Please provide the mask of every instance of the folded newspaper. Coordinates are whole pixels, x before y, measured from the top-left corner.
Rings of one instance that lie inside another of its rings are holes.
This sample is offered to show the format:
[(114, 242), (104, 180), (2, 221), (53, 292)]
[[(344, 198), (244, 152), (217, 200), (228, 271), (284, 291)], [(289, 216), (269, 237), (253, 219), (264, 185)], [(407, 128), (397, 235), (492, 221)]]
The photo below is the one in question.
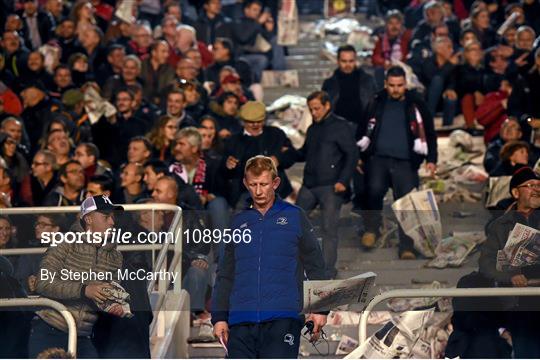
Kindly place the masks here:
[(511, 232), (503, 249), (498, 252), (496, 269), (502, 271), (509, 268), (518, 268), (527, 266), (540, 264), (540, 231), (522, 224), (517, 223)]
[(109, 283), (113, 288), (105, 288), (108, 298), (104, 302), (100, 303), (96, 303), (99, 309), (107, 313), (120, 317), (124, 318), (125, 317), (129, 318), (134, 317), (130, 309), (129, 301), (130, 297), (129, 293), (119, 284), (113, 281)]
[(510, 184), (511, 176), (503, 176), (499, 177), (491, 177), (489, 178), (487, 194), (485, 205), (487, 209), (495, 207), (500, 201), (511, 198), (510, 189)]
[(419, 191), (414, 191), (399, 199), (392, 204), (392, 208), (400, 225), (405, 233), (413, 240), (415, 249), (425, 256), (431, 258), (435, 257), (435, 250), (442, 237), (442, 228), (440, 215), (434, 193), (431, 189)]
[(440, 242), (435, 250), (436, 257), (427, 263), (426, 267), (438, 268), (453, 267), (460, 267), (464, 261), (477, 245), (485, 241), (485, 235), (483, 231), (481, 232), (454, 232), (453, 235), (444, 239)]
[(346, 279), (340, 280), (326, 280), (304, 281), (304, 306), (303, 313), (309, 313), (333, 310), (339, 306), (351, 304), (361, 304), (365, 306), (369, 300), (368, 296), (370, 289), (374, 283), (377, 274), (372, 272), (369, 272)]

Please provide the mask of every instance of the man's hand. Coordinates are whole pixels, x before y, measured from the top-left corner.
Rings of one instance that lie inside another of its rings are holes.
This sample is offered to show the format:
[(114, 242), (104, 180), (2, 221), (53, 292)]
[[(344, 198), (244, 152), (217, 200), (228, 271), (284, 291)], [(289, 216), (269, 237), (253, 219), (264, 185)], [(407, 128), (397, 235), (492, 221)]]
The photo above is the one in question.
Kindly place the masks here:
[(192, 261), (191, 264), (193, 267), (198, 268), (204, 270), (208, 269), (208, 264), (205, 260), (201, 259), (196, 259)]
[(224, 344), (228, 344), (229, 332), (228, 323), (224, 321), (218, 321), (214, 326), (214, 335), (217, 339), (218, 338), (222, 337), (223, 339)]
[(226, 165), (227, 169), (231, 170), (235, 168), (236, 168), (237, 164), (238, 166), (239, 160), (232, 156), (229, 156), (226, 161)]
[(526, 287), (528, 286), (528, 282), (527, 278), (523, 275), (521, 274), (517, 274), (519, 275), (514, 275), (511, 279), (512, 285), (515, 287)]
[(346, 186), (339, 182), (334, 185), (334, 191), (337, 193), (345, 192), (346, 190)]
[(454, 91), (456, 90), (449, 89), (444, 92), (443, 96), (450, 100), (457, 100), (458, 97), (456, 92)]
[(220, 130), (218, 134), (220, 138), (227, 138), (233, 135), (232, 134), (228, 129), (223, 129), (221, 130)]
[(529, 54), (529, 52), (526, 52), (514, 60), (515, 64), (519, 67), (523, 67), (523, 66), (527, 65), (527, 58)]
[(364, 174), (363, 167), (363, 161), (359, 159), (357, 162), (356, 167), (357, 172), (361, 174)]
[(109, 284), (104, 282), (100, 282), (98, 283), (93, 283), (86, 286), (85, 291), (85, 296), (90, 299), (98, 303), (102, 303), (103, 302), (109, 298), (109, 296), (106, 291), (106, 289), (112, 289), (112, 286)]
[(426, 169), (430, 174), (431, 177), (434, 177), (436, 173), (437, 165), (433, 163), (429, 162), (430, 163), (426, 163)]
[(309, 321), (313, 321), (314, 326), (313, 329), (313, 333), (311, 337), (310, 341), (313, 342), (318, 340), (320, 336), (320, 333), (327, 321), (327, 315), (315, 314), (309, 314), (306, 318), (306, 322)]

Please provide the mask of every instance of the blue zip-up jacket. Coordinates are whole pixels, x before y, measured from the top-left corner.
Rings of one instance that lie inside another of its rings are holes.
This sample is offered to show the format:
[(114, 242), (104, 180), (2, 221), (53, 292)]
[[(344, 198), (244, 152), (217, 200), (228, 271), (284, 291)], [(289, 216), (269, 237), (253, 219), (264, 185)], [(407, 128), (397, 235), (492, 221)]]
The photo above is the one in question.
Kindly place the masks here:
[(228, 243), (220, 253), (220, 258), (212, 300), (212, 322), (226, 321), (229, 326), (244, 323), (259, 323), (276, 319), (291, 318), (299, 318), (303, 303), (303, 294), (302, 285), (306, 275), (311, 280), (327, 280), (322, 253), (312, 227), (303, 210), (280, 199), (276, 199), (272, 207), (263, 215), (252, 207), (248, 208), (236, 215), (231, 224), (231, 229), (250, 230), (252, 242)]

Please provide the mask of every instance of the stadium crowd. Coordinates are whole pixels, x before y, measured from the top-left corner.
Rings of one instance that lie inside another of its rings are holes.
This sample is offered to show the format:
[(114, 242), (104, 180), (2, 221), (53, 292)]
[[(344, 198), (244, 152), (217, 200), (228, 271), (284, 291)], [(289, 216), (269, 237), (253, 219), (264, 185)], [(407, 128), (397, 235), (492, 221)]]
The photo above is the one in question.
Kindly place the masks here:
[[(273, 158), (281, 181), (277, 192), (282, 199), (292, 199), (307, 213), (320, 205), (322, 217), (322, 250), (329, 279), (337, 276), (338, 223), (341, 206), (352, 199), (353, 211), (362, 213), (366, 227), (358, 241), (364, 249), (372, 249), (378, 240), (384, 194), (391, 188), (397, 199), (419, 186), (418, 170), (422, 165), (434, 176), (437, 168), (437, 136), (434, 118), (442, 118), (442, 128), (451, 126), (462, 113), (465, 131), (483, 135), (487, 149), (483, 166), (491, 176), (510, 176), (525, 166), (534, 166), (540, 156), (540, 106), (533, 100), (540, 97), (540, 1), (398, 0), (368, 1), (371, 15), (384, 16), (385, 25), (375, 30), (377, 38), (370, 65), (358, 67), (356, 48), (345, 44), (338, 49), (336, 71), (306, 100), (313, 120), (301, 149), (295, 149), (284, 131), (265, 123), (267, 116), (261, 79), (263, 70), (285, 70), (285, 48), (277, 44), (278, 1), (259, 0), (231, 1), (143, 0), (125, 11), (116, 0), (20, 0), (0, 0), (0, 204), (3, 208), (80, 205), (89, 196), (105, 195), (118, 204), (160, 203), (178, 205), (185, 209), (185, 227), (226, 229), (234, 212), (244, 208), (249, 195), (243, 184), (245, 163), (256, 154)], [(184, 249), (183, 286), (191, 294), (191, 305), (195, 318), (209, 318), (209, 297), (218, 249), (199, 244)], [(74, 219), (43, 214), (21, 222), (0, 214), (0, 249), (43, 246), (39, 241), (42, 231), (68, 231)], [(41, 256), (9, 257), (10, 262), (2, 263), (2, 273), (20, 284), (19, 294), (41, 294), (35, 282)], [(285, 171), (297, 162), (305, 162), (302, 188), (295, 194)], [(138, 231), (147, 231), (157, 223), (165, 229), (171, 223), (165, 214), (152, 221), (146, 213), (135, 220)], [(399, 257), (404, 260), (418, 257), (411, 240), (399, 229)], [(112, 104), (112, 110), (98, 114), (87, 106), (92, 95)], [(125, 353), (117, 346), (105, 355), (148, 357), (147, 349), (139, 352), (125, 343)], [(122, 266), (151, 267), (145, 255), (125, 258)], [(28, 348), (13, 340), (11, 356), (28, 356)], [(148, 317), (141, 316), (134, 328), (146, 328), (131, 340), (147, 336)], [(406, 63), (413, 73), (406, 73), (395, 61)], [(129, 323), (99, 325), (129, 328)], [(148, 312), (149, 304), (141, 299), (140, 308)], [(416, 90), (406, 89), (414, 81)], [(510, 201), (499, 206), (506, 210)]]

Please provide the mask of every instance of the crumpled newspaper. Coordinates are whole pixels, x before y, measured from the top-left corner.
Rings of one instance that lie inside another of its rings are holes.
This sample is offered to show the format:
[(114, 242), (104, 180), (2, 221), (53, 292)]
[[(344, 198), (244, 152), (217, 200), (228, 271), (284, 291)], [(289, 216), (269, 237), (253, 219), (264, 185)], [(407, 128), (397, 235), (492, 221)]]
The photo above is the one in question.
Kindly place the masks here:
[(486, 240), (485, 234), (482, 230), (475, 232), (455, 232), (452, 236), (445, 238), (440, 242), (435, 250), (436, 257), (427, 263), (425, 267), (439, 268), (439, 269), (447, 267), (457, 267), (461, 266), (465, 259), (473, 250), (477, 246)]
[(474, 192), (457, 183), (453, 180), (434, 179), (432, 180), (428, 180), (422, 184), (421, 189), (432, 189), (438, 202), (442, 203), (452, 201), (475, 203), (482, 199), (482, 194), (479, 192)]
[(112, 288), (105, 288), (103, 291), (107, 293), (107, 299), (101, 303), (96, 303), (97, 307), (101, 310), (107, 313), (123, 318), (130, 318), (134, 316), (130, 310), (130, 306), (128, 302), (130, 299), (130, 295), (121, 285), (114, 281), (112, 281), (108, 284), (112, 285)]
[[(387, 306), (391, 311), (396, 312), (401, 312), (413, 310), (419, 308), (424, 308), (432, 306), (436, 304), (439, 305), (439, 302), (444, 298), (436, 297), (431, 297), (427, 298), (393, 298), (387, 301)], [(420, 287), (420, 288), (425, 289), (438, 289), (442, 288), (442, 284), (437, 281), (433, 281), (431, 284), (427, 284)], [(441, 302), (440, 307), (447, 309), (446, 302)], [(381, 292), (385, 291), (381, 287)]]
[(308, 108), (306, 98), (294, 95), (284, 95), (274, 101), (271, 105), (267, 107), (267, 112), (274, 113), (276, 117), (270, 121), (270, 125), (278, 127), (284, 131), (291, 141), (294, 147), (298, 149), (302, 147), (304, 143), (307, 130), (312, 123), (312, 118)]
[(468, 184), (475, 183), (482, 183), (487, 181), (490, 175), (482, 168), (478, 166), (474, 165), (466, 165), (451, 171), (451, 176), (455, 181)]
[(348, 18), (332, 17), (332, 18), (321, 20), (317, 23), (315, 30), (320, 37), (324, 37), (325, 34), (340, 34), (344, 35), (349, 34), (354, 30), (358, 30), (362, 28), (359, 21), (353, 18)]
[(455, 130), (450, 134), (449, 139), (449, 143), (452, 147), (456, 148), (456, 147), (460, 146), (467, 152), (473, 152), (474, 150), (473, 136), (462, 130)]
[(85, 110), (88, 115), (91, 124), (96, 124), (103, 115), (108, 118), (116, 114), (117, 110), (112, 104), (103, 98), (101, 96), (97, 90), (92, 86), (88, 86), (84, 91)]

